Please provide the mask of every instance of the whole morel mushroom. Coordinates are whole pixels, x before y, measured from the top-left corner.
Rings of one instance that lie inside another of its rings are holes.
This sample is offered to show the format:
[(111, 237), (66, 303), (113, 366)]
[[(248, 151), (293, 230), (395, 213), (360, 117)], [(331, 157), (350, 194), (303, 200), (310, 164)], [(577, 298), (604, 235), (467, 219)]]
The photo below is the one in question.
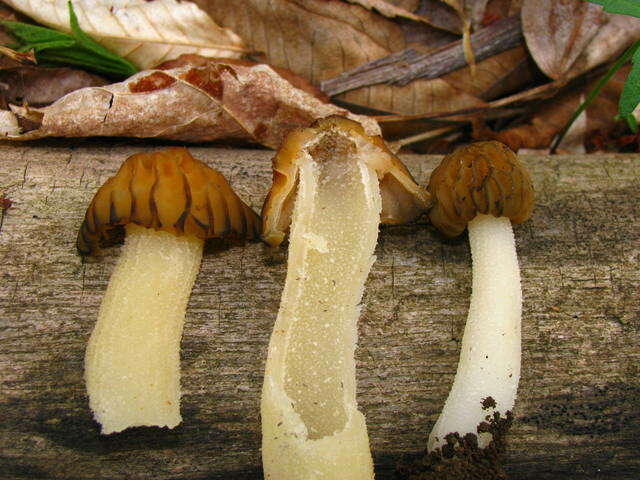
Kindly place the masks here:
[(357, 322), (365, 281), (375, 259), (373, 255), (380, 223), (401, 223), (412, 220), (428, 207), (428, 194), (416, 184), (398, 158), (389, 151), (379, 137), (368, 137), (358, 123), (339, 117), (331, 117), (319, 121), (310, 128), (293, 131), (285, 140), (273, 161), (274, 177), (273, 185), (263, 208), (263, 239), (274, 246), (281, 244), (291, 223), (287, 275), (278, 314), (270, 341), (261, 404), (263, 438), (262, 450), (265, 479), (292, 480), (319, 478), (342, 480), (373, 478), (373, 468), (364, 416), (357, 408), (354, 353), (357, 339)]
[(509, 148), (499, 142), (479, 142), (462, 148), (447, 156), (432, 173), (428, 188), (434, 203), (429, 215), (432, 224), (447, 236), (457, 236), (468, 228), (473, 267), (472, 292), (467, 320), (462, 341), (460, 358), (454, 382), (444, 408), (429, 437), (428, 448), (431, 451), (445, 444), (447, 434), (458, 433), (461, 437), (469, 433), (478, 435), (478, 444), (481, 448), (491, 440), (491, 434), (479, 432), (478, 426), (497, 412), (504, 417), (514, 406), (520, 375), (521, 345), (521, 321), (522, 299), (519, 269), (512, 226), (523, 222), (530, 217), (533, 206), (534, 192), (528, 172)]
[(170, 148), (162, 152), (137, 154), (128, 158), (114, 177), (109, 178), (97, 192), (86, 213), (78, 235), (77, 248), (82, 256), (95, 253), (99, 244), (112, 242), (124, 226), (126, 238), (99, 310), (97, 323), (89, 341), (85, 358), (85, 375), (91, 408), (105, 435), (135, 426), (165, 426), (172, 428), (180, 423), (180, 358), (179, 349), (187, 304), (200, 264), (205, 239), (230, 234), (250, 239), (258, 236), (260, 218), (238, 198), (222, 175), (194, 158), (183, 148)]

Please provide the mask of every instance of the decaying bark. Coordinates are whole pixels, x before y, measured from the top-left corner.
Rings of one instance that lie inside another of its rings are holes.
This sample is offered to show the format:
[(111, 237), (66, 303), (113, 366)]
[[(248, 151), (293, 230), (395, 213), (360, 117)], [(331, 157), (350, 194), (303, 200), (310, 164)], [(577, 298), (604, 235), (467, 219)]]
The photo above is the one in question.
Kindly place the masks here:
[[(128, 155), (150, 147), (90, 143), (73, 147), (57, 142), (45, 146), (0, 145), (0, 196), (9, 208), (0, 211), (0, 473), (1, 478), (94, 479), (261, 479), (259, 402), (268, 338), (276, 315), (286, 271), (285, 253), (257, 244), (207, 247), (188, 309), (182, 347), (182, 424), (172, 431), (144, 427), (102, 438), (89, 410), (82, 374), (84, 350), (119, 249), (114, 247), (99, 258), (81, 261), (73, 244), (86, 207), (96, 189)], [(523, 282), (523, 366), (513, 426), (509, 434), (505, 469), (512, 479), (634, 479), (640, 476), (639, 440), (640, 436), (640, 351), (637, 340), (640, 329), (640, 290), (639, 157), (600, 155), (568, 157), (524, 157), (536, 187), (537, 201), (531, 221), (515, 229)], [(378, 480), (391, 480), (395, 462), (424, 449), (429, 431), (443, 405), (455, 372), (472, 281), (467, 239), (446, 242), (424, 225), (383, 228), (364, 296), (357, 353), (358, 403), (366, 416)], [(257, 209), (271, 184), (270, 153), (194, 147), (193, 154), (226, 175), (236, 192)], [(440, 158), (404, 157), (408, 168), (423, 185)]]

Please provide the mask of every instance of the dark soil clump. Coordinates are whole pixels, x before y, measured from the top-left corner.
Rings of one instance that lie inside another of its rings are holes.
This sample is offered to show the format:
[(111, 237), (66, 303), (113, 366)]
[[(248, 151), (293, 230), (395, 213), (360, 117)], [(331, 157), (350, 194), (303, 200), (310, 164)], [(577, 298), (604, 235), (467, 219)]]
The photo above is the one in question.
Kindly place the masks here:
[(505, 419), (496, 411), (488, 420), (478, 425), (477, 429), (478, 433), (486, 432), (492, 434), (493, 440), (484, 448), (478, 448), (478, 438), (476, 434), (469, 433), (461, 437), (459, 433), (451, 433), (446, 436), (446, 444), (432, 452), (425, 451), (422, 456), (411, 461), (405, 461), (397, 466), (395, 477), (399, 480), (481, 480), (507, 479), (506, 473), (502, 466), (502, 458), (506, 450), (506, 435), (513, 421), (512, 411), (507, 411)]

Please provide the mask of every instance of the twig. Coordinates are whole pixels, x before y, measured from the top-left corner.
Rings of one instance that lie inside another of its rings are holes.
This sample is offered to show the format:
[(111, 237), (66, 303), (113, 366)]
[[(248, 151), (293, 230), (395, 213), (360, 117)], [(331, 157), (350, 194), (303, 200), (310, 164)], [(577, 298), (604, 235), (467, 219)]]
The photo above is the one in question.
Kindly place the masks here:
[[(466, 63), (462, 40), (458, 40), (428, 54), (421, 53), (413, 49), (407, 49), (365, 64), (353, 70), (345, 72), (334, 78), (321, 82), (321, 90), (331, 96), (361, 87), (384, 83), (391, 83), (401, 85), (405, 85), (417, 78), (424, 78), (428, 79), (437, 78), (447, 73), (464, 67)], [(471, 42), (475, 59), (479, 61), (519, 45), (523, 39), (521, 26), (519, 17), (513, 16), (495, 22), (491, 25), (471, 35)]]
[(459, 128), (457, 125), (455, 126), (450, 126), (424, 132), (401, 139), (393, 143), (398, 146), (401, 147), (436, 137), (453, 131)]

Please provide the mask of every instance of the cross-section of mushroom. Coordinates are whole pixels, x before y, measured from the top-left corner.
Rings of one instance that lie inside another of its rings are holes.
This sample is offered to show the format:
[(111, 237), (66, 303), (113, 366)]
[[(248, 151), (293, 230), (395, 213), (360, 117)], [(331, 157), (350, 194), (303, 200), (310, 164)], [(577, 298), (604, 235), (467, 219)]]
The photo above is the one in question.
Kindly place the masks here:
[(429, 214), (431, 222), (447, 236), (456, 236), (468, 229), (473, 265), (472, 293), (467, 321), (463, 336), (459, 363), (455, 379), (444, 408), (429, 437), (429, 451), (445, 445), (447, 435), (453, 433), (478, 435), (478, 445), (483, 448), (492, 439), (489, 433), (480, 433), (479, 425), (495, 416), (496, 411), (504, 418), (513, 408), (520, 376), (522, 296), (512, 223), (522, 223), (530, 217), (533, 206), (533, 188), (528, 172), (509, 148), (497, 142), (480, 142), (460, 149), (446, 157), (431, 175), (428, 189), (433, 197), (434, 205)]
[(125, 229), (125, 242), (101, 304), (96, 325), (88, 344), (85, 360), (85, 375), (91, 408), (105, 435), (135, 426), (165, 426), (172, 428), (180, 423), (180, 358), (179, 349), (187, 303), (201, 262), (204, 239), (231, 234), (246, 238), (258, 237), (260, 218), (238, 198), (222, 175), (194, 158), (183, 148), (171, 148), (162, 152), (134, 155), (125, 161), (118, 172), (98, 190), (87, 211), (78, 235), (77, 248), (82, 255), (94, 254), (101, 243), (110, 243)]
[(280, 245), (291, 223), (287, 276), (278, 315), (270, 341), (262, 396), (263, 460), (265, 478), (275, 480), (324, 478), (329, 479), (369, 479), (374, 476), (364, 415), (357, 409), (354, 353), (357, 337), (357, 323), (365, 281), (373, 261), (379, 223), (400, 223), (413, 220), (428, 207), (428, 194), (416, 184), (398, 158), (388, 150), (380, 138), (366, 136), (360, 124), (343, 118), (331, 117), (318, 122), (311, 128), (294, 131), (288, 136), (273, 160), (274, 183), (263, 208), (264, 223), (263, 238), (272, 245)]

